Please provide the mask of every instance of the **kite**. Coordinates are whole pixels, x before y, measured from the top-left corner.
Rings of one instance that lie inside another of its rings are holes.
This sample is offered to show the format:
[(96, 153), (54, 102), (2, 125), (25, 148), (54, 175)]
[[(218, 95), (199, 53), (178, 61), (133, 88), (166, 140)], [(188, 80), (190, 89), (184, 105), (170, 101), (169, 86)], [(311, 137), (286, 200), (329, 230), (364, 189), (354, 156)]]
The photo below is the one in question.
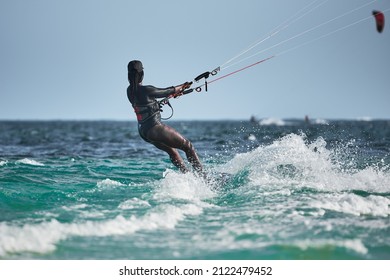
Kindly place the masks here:
[(377, 31), (380, 33), (383, 31), (385, 22), (385, 18), (383, 13), (379, 11), (375, 10), (372, 13), (375, 18)]

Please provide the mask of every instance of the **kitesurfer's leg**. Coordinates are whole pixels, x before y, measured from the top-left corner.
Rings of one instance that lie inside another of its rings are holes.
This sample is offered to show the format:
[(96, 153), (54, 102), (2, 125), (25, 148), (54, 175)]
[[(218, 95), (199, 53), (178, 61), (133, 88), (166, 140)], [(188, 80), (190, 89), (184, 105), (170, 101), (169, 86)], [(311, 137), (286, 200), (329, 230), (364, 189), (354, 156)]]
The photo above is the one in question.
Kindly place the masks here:
[[(190, 141), (184, 138), (182, 135), (172, 128), (166, 125), (162, 124), (158, 124), (153, 127), (147, 132), (147, 136), (148, 140), (152, 142), (155, 146), (167, 152), (170, 156), (172, 161), (172, 158), (178, 162), (177, 159), (178, 152), (174, 149), (179, 149), (184, 151), (186, 155), (188, 160), (191, 164), (195, 171), (197, 171), (200, 175), (202, 172), (202, 166), (198, 156)], [(177, 155), (171, 150), (168, 148), (173, 148)]]
[(154, 147), (155, 146), (159, 149), (168, 153), (169, 156), (172, 163), (183, 173), (187, 173), (188, 171), (188, 170), (183, 160), (177, 150), (173, 148), (167, 146), (161, 143), (157, 142), (153, 142)]
[(194, 169), (195, 170), (199, 173), (203, 172), (202, 171), (202, 166), (200, 162), (200, 160), (192, 144), (189, 140), (185, 139), (181, 149), (182, 150), (186, 153), (186, 156), (188, 160), (191, 164)]

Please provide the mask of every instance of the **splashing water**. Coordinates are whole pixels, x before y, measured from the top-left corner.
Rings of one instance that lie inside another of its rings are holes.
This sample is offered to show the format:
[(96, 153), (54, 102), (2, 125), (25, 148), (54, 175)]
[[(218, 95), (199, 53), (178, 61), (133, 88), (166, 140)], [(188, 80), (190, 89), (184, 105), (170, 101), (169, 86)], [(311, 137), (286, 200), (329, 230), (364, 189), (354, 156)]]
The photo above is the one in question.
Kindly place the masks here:
[[(118, 123), (87, 126), (92, 135), (83, 132), (84, 125), (77, 129), (70, 125), (75, 137), (62, 128), (57, 128), (70, 138), (63, 141), (54, 137), (53, 143), (45, 143), (43, 148), (37, 145), (37, 139), (29, 146), (9, 143), (8, 137), (1, 148), (5, 156), (0, 159), (0, 206), (2, 214), (0, 221), (0, 258), (109, 259), (315, 259), (390, 259), (390, 187), (389, 148), (386, 124), (356, 123), (362, 129), (341, 123), (309, 127), (293, 124), (289, 126), (245, 126), (241, 123), (196, 123), (181, 127), (191, 138), (193, 130), (200, 136), (193, 141), (200, 154), (205, 154), (205, 167), (211, 176), (207, 181), (191, 173), (183, 174), (171, 169), (170, 161), (163, 161), (165, 154), (154, 154), (155, 150), (147, 150), (135, 133), (130, 142), (116, 143), (127, 130)], [(36, 126), (37, 133), (59, 134), (56, 128), (44, 130), (44, 126)], [(360, 131), (374, 129), (370, 139), (364, 141)], [(98, 148), (92, 149), (88, 145), (107, 147), (103, 156), (99, 157)], [(61, 144), (60, 154), (46, 154)], [(218, 173), (229, 173), (222, 181)], [(80, 134), (86, 143), (80, 145)], [(256, 136), (251, 141), (246, 135)], [(349, 131), (346, 137), (341, 131)]]

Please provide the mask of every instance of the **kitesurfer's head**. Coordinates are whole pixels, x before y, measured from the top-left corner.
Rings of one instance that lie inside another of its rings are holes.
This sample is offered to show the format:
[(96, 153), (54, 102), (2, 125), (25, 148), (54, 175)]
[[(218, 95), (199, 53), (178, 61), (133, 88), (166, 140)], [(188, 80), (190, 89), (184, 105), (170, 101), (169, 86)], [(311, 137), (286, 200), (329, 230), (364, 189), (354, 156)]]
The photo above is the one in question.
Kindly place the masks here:
[(129, 62), (127, 67), (128, 69), (128, 79), (131, 85), (132, 84), (134, 83), (136, 85), (142, 82), (144, 75), (142, 62), (138, 60), (134, 60)]

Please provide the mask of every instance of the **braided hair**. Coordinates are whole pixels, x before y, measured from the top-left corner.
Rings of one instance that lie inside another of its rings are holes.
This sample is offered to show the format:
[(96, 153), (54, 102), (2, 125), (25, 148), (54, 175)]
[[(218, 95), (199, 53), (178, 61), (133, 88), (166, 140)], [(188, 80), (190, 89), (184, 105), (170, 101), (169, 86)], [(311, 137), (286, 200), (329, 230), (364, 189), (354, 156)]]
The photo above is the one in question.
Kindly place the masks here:
[(142, 82), (144, 75), (142, 62), (138, 60), (134, 60), (129, 62), (127, 67), (128, 69), (128, 80), (130, 84), (130, 87), (131, 99), (134, 99), (134, 94), (137, 90), (138, 89), (138, 85)]

